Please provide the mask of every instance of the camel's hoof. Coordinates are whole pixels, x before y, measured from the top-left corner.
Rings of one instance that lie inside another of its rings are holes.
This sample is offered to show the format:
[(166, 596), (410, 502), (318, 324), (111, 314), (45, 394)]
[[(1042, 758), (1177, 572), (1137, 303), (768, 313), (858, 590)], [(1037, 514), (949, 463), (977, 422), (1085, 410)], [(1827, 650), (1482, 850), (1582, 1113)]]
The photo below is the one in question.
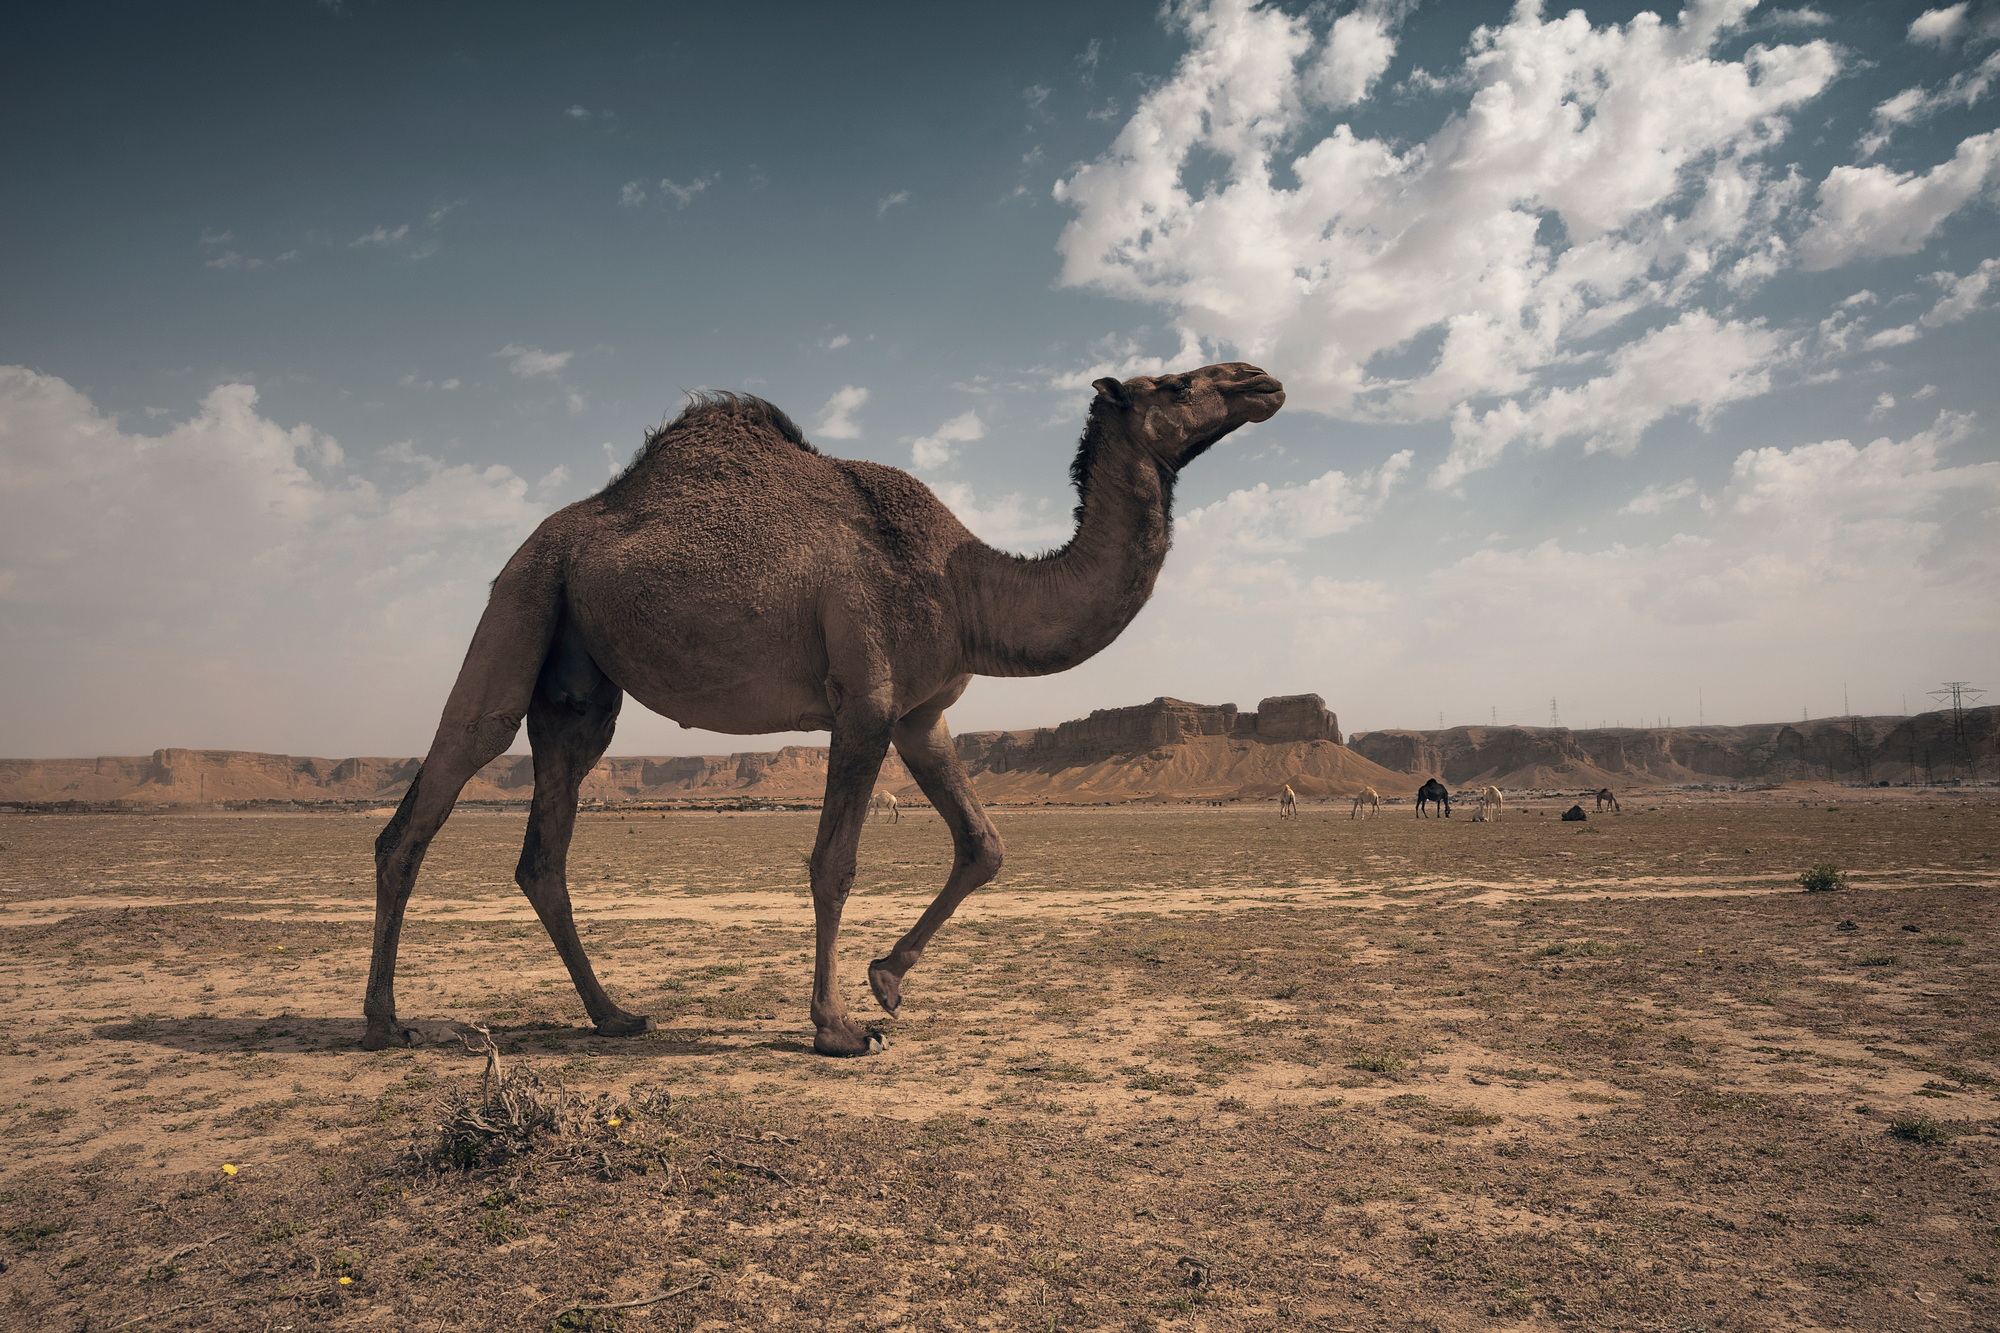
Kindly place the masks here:
[(821, 1031), (815, 1034), (814, 1049), (817, 1054), (838, 1057), (856, 1057), (877, 1054), (887, 1049), (889, 1042), (880, 1032), (869, 1030), (861, 1033)]
[(870, 965), (868, 973), (871, 990), (884, 1011), (893, 1016), (898, 1012), (900, 1005), (900, 978), (885, 968), (886, 960), (877, 960)]
[(638, 1035), (656, 1030), (657, 1024), (651, 1016), (626, 1014), (597, 1024), (594, 1030), (597, 1035), (605, 1037), (622, 1037)]
[(366, 1030), (360, 1044), (362, 1049), (372, 1051), (395, 1048), (406, 1048), (416, 1046), (419, 1034), (415, 1030), (392, 1025), (377, 1025), (371, 1023)]

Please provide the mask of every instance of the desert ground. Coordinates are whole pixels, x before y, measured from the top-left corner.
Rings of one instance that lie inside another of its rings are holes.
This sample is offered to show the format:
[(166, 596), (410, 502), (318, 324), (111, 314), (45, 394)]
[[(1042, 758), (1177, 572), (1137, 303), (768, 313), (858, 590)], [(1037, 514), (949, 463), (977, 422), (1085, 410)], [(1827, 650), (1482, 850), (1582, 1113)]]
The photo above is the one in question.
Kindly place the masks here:
[[(571, 869), (584, 938), (614, 997), (660, 1020), (644, 1038), (598, 1039), (511, 876), (523, 815), (463, 809), (434, 845), (406, 930), (398, 997), (425, 1044), (371, 1055), (358, 1049), (379, 814), (17, 815), (0, 823), (0, 1324), (26, 1329), (698, 1329), (1955, 1330), (2000, 1328), (2000, 795), (1796, 787), (1752, 794), (1656, 793), (1578, 825), (1556, 819), (1566, 800), (1511, 801), (1498, 824), (1413, 819), (1406, 804), (1357, 822), (1337, 803), (1280, 822), (1273, 805), (997, 809), (1009, 864), (932, 946), (878, 1057), (836, 1062), (809, 1053), (809, 813), (587, 812)], [(925, 810), (868, 829), (843, 940), (851, 1002), (870, 1012), (862, 968), (921, 911), (949, 863), (943, 825)], [(1826, 861), (1847, 872), (1845, 889), (1801, 893), (1799, 872)], [(470, 1023), (492, 1032), (499, 1082), (458, 1036)]]

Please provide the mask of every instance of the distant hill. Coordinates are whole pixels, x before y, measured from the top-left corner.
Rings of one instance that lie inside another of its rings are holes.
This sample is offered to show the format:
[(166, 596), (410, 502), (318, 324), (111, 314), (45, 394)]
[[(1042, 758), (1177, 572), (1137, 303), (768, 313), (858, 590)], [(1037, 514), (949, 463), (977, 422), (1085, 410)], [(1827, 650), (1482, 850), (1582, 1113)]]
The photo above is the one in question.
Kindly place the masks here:
[[(1143, 800), (1219, 800), (1272, 798), (1287, 782), (1305, 798), (1341, 798), (1372, 785), (1385, 796), (1408, 794), (1423, 776), (1438, 775), (1455, 787), (1554, 788), (1821, 780), (1909, 782), (1961, 776), (1960, 748), (1948, 713), (1738, 726), (1590, 729), (1498, 727), (1374, 731), (1347, 741), (1319, 695), (1266, 698), (1255, 712), (1170, 699), (1096, 712), (1053, 728), (964, 734), (955, 740), (981, 798), (996, 803), (1119, 803)], [(416, 758), (314, 758), (231, 751), (164, 749), (143, 757), (0, 761), (0, 803), (202, 805), (273, 801), (395, 803), (418, 769)], [(817, 801), (825, 787), (826, 749), (798, 746), (720, 756), (606, 758), (587, 777), (581, 795), (595, 801)], [(467, 785), (463, 800), (525, 802), (533, 791), (532, 759), (509, 755), (487, 766)], [(2000, 706), (1966, 710), (1964, 751), (1992, 775)], [(903, 797), (922, 798), (893, 752), (884, 766), (881, 785)]]

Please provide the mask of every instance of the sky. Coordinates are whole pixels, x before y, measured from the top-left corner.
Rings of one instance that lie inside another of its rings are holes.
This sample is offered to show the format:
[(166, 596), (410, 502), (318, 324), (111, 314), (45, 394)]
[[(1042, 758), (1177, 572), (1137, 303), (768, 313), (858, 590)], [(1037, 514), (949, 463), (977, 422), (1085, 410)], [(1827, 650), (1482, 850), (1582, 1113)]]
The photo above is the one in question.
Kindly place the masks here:
[[(1287, 408), (1204, 455), (1180, 478), (1174, 546), (1152, 603), (1110, 649), (1059, 677), (976, 681), (950, 717), (956, 731), (1036, 726), (1165, 694), (1214, 704), (1317, 691), (1347, 727), (1735, 722), (1919, 710), (1947, 679), (2000, 688), (2000, 315), (2000, 4), (1506, 3), (1025, 3), (1002, 6), (258, 2), (17, 7), (0, 59), (0, 756), (91, 756), (186, 746), (328, 755), (421, 753), (497, 569), (544, 515), (593, 493), (691, 389), (745, 389), (785, 407), (822, 451), (907, 467), (994, 545), (1031, 553), (1065, 541), (1072, 502), (1066, 474), (1093, 381), (1248, 359), (1286, 382)], [(628, 703), (614, 753), (702, 753), (821, 739), (689, 732)]]

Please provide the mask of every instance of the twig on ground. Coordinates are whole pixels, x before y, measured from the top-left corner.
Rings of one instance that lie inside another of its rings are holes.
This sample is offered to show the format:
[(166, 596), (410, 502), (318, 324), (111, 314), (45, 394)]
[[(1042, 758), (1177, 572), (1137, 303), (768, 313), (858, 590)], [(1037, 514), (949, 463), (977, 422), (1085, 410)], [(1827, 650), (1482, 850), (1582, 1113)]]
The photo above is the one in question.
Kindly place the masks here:
[(675, 1288), (656, 1296), (615, 1303), (593, 1303), (573, 1302), (564, 1309), (588, 1312), (632, 1309), (653, 1305), (708, 1286), (712, 1280), (712, 1274), (704, 1274), (694, 1282)]
[(210, 1298), (186, 1303), (176, 1306), (135, 1316), (117, 1324), (110, 1326), (109, 1333), (135, 1326), (150, 1320), (185, 1311), (218, 1303), (221, 1298)]
[(138, 1270), (141, 1275), (133, 1280), (137, 1281), (142, 1280), (145, 1272), (170, 1264), (180, 1258), (227, 1238), (231, 1233), (219, 1233), (207, 1239), (187, 1244), (166, 1252)]

